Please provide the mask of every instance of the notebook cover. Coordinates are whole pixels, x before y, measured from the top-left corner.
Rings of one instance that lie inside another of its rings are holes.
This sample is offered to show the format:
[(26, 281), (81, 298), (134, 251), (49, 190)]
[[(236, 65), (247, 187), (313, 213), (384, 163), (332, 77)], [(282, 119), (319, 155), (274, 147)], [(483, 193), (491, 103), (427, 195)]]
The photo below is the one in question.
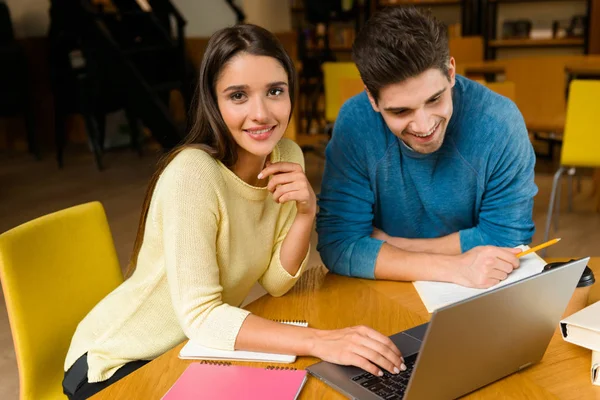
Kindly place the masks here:
[(591, 331), (600, 333), (600, 302), (596, 302), (582, 309), (562, 320), (560, 324), (563, 324), (581, 327)]
[(267, 369), (242, 366), (237, 366), (199, 363), (192, 363), (188, 367), (167, 393), (163, 396), (162, 400), (184, 400), (209, 399), (232, 400), (244, 399), (251, 400), (255, 399), (268, 400), (291, 400), (296, 399), (306, 380), (307, 375), (305, 370), (281, 369), (271, 367)]

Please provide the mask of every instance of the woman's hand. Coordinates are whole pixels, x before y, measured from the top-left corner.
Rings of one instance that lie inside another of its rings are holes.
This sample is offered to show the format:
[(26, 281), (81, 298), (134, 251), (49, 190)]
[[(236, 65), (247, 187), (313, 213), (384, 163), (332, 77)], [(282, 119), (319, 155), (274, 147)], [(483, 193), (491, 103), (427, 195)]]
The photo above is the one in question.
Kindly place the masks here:
[(395, 375), (401, 370), (407, 370), (399, 350), (389, 338), (374, 330), (365, 326), (357, 326), (348, 328), (335, 330), (316, 330), (316, 339), (311, 354), (325, 361), (342, 365), (352, 365), (378, 376), (384, 375), (380, 367)]
[(279, 203), (285, 203), (289, 201), (296, 201), (297, 209), (297, 213), (303, 215), (308, 215), (314, 217), (316, 214), (316, 196), (301, 166), (297, 163), (283, 162), (272, 163), (268, 162), (266, 167), (258, 176), (259, 180), (272, 176), (268, 184), (267, 188), (273, 195), (273, 199)]

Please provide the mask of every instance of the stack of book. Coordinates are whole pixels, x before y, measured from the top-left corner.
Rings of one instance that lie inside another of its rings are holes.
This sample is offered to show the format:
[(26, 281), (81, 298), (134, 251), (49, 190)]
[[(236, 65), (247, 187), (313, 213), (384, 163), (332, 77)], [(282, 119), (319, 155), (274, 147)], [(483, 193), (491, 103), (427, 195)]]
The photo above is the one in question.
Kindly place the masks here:
[(597, 302), (577, 312), (562, 320), (560, 323), (562, 337), (566, 341), (592, 350), (591, 375), (592, 384), (600, 386), (600, 302)]

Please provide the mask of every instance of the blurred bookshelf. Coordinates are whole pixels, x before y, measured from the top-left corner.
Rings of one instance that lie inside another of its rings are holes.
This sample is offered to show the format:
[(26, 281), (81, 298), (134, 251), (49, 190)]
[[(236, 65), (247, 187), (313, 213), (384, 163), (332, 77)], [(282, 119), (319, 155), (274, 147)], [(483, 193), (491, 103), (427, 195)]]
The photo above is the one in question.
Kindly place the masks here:
[[(584, 54), (588, 54), (589, 40), (589, 29), (591, 6), (592, 0), (487, 0), (483, 11), (484, 21), (484, 36), (485, 58), (489, 60), (497, 59), (499, 50), (518, 49), (548, 49), (553, 48), (566, 50), (553, 50), (573, 54), (578, 51)], [(508, 53), (502, 53), (503, 58), (510, 57)], [(541, 14), (537, 12), (542, 6), (544, 10)]]
[(506, 39), (492, 40), (487, 44), (491, 47), (500, 48), (535, 47), (570, 47), (574, 46), (578, 47), (584, 45), (584, 38), (563, 38), (541, 39), (522, 38), (524, 39)]
[(325, 110), (324, 87), (321, 64), (328, 61), (351, 61), (352, 46), (358, 32), (368, 18), (371, 7), (371, 0), (341, 0), (337, 2), (330, 2), (318, 0), (289, 0), (293, 30), (297, 33), (298, 43), (298, 60), (301, 67), (299, 74), (299, 96), (296, 109), (298, 124), (296, 139), (303, 149), (320, 149), (329, 139), (327, 132), (332, 128), (325, 119)]
[(392, 7), (406, 7), (411, 6), (428, 9), (437, 19), (445, 23), (448, 27), (450, 37), (455, 37), (477, 35), (481, 34), (481, 22), (480, 13), (482, 0), (373, 0), (371, 7), (373, 13), (375, 10)]

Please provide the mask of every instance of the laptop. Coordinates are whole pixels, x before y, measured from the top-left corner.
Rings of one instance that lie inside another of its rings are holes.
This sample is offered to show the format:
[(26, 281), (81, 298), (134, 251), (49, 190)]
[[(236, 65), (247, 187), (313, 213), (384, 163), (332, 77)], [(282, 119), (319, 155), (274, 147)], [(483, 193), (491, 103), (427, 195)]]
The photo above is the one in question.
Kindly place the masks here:
[(541, 360), (588, 261), (589, 257), (567, 263), (561, 267), (538, 274), (437, 310), (433, 314), (429, 323), (417, 326), (390, 337), (402, 353), (408, 370), (396, 375), (385, 372), (383, 377), (374, 376), (356, 367), (320, 362), (307, 368), (308, 372), (350, 398), (363, 400), (398, 399), (451, 399), (459, 397), (536, 363)]

